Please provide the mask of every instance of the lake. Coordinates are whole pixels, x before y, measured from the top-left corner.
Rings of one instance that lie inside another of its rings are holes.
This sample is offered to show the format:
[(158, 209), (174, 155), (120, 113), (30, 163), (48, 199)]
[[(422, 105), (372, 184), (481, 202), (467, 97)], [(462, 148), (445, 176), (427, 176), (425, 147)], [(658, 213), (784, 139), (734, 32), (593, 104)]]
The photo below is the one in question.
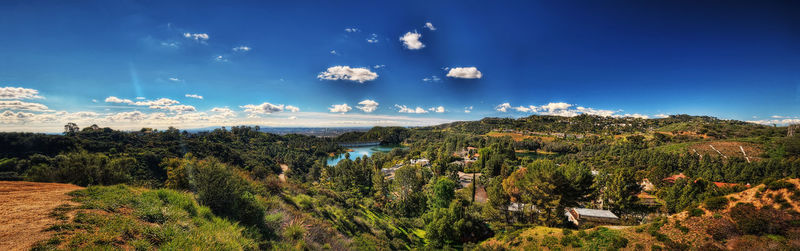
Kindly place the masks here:
[[(355, 158), (361, 157), (365, 155), (370, 156), (375, 152), (388, 152), (396, 148), (406, 148), (400, 145), (378, 145), (376, 146), (352, 147), (352, 151), (349, 152), (351, 161), (357, 159)], [(335, 156), (328, 159), (327, 164), (331, 166), (336, 165), (340, 161), (345, 158), (345, 154), (340, 154)]]

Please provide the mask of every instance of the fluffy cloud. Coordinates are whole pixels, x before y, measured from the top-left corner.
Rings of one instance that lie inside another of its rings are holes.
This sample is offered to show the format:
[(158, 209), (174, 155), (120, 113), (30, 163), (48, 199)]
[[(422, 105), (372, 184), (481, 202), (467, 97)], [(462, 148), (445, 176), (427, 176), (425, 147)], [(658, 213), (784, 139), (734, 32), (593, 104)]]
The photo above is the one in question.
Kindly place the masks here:
[(236, 114), (232, 109), (225, 107), (215, 107), (211, 109), (211, 112), (213, 112), (217, 114), (213, 116), (217, 116), (217, 118), (223, 118), (234, 117), (237, 115)]
[(425, 27), (432, 31), (435, 31), (436, 29), (432, 23), (430, 22), (426, 22)]
[(209, 39), (209, 35), (205, 33), (187, 33), (189, 32), (185, 33), (182, 35), (186, 38), (189, 38), (198, 41), (206, 41)]
[(423, 36), (419, 33), (415, 32), (407, 32), (407, 33), (400, 37), (400, 41), (402, 41), (404, 46), (408, 49), (411, 50), (418, 50), (424, 48), (425, 46), (420, 40), (421, 36)]
[(482, 73), (475, 67), (455, 67), (453, 68), (449, 68), (449, 71), (446, 76), (449, 77), (455, 78), (470, 79), (478, 79), (482, 78)]
[(378, 75), (367, 68), (352, 68), (348, 66), (334, 66), (328, 68), (325, 72), (321, 72), (317, 77), (318, 79), (323, 80), (345, 80), (358, 82), (363, 83), (367, 81), (371, 81), (377, 79)]
[(0, 110), (15, 110), (38, 111), (49, 111), (48, 107), (45, 105), (37, 103), (26, 102), (22, 101), (12, 100), (14, 101), (0, 101)]
[(167, 79), (170, 81), (175, 82), (182, 82), (182, 80), (176, 77), (171, 77)]
[(357, 106), (355, 107), (367, 113), (370, 113), (376, 110), (379, 105), (379, 103), (373, 100), (372, 100), (366, 99), (368, 100), (364, 100), (358, 103), (361, 106)]
[(473, 108), (473, 106), (468, 106), (470, 107), (465, 107), (464, 110), (465, 113), (471, 113), (471, 111)]
[(289, 111), (290, 112), (298, 112), (301, 110), (298, 107), (290, 105), (286, 105), (288, 106), (285, 106), (285, 110)]
[(171, 112), (176, 112), (180, 113), (187, 112), (191, 112), (196, 111), (196, 108), (192, 106), (188, 105), (167, 105), (161, 106), (155, 105), (157, 106), (151, 106), (148, 108), (159, 110), (163, 110)]
[(666, 114), (657, 114), (655, 115), (654, 116), (654, 117), (659, 118), (667, 118), (670, 116)]
[[(138, 101), (134, 102), (133, 105), (140, 106), (168, 106), (178, 104), (180, 103), (178, 101), (166, 98), (161, 98), (156, 100)], [(112, 96), (113, 97), (108, 97), (110, 98), (114, 97)], [(105, 102), (108, 102), (108, 98), (107, 101)]]
[(370, 35), (371, 36), (366, 39), (366, 41), (369, 43), (377, 43), (379, 42), (378, 37), (378, 35), (374, 33)]
[(345, 28), (344, 30), (349, 33), (358, 32), (359, 30), (358, 28), (352, 27), (350, 28)]
[(438, 113), (443, 113), (445, 112), (445, 108), (443, 106), (439, 106), (437, 107), (433, 107), (429, 108), (429, 112), (430, 111)]
[(511, 107), (510, 103), (503, 103), (495, 107), (495, 110), (502, 112), (507, 112), (507, 110), (511, 108)]
[(788, 118), (784, 117), (782, 118), (774, 119), (758, 120), (754, 120), (748, 121), (746, 122), (767, 125), (774, 125), (772, 124), (779, 125), (800, 124), (800, 118), (794, 117), (796, 118)]
[(541, 115), (549, 115), (571, 117), (583, 114), (607, 117), (626, 117), (646, 119), (650, 116), (639, 114), (616, 114), (621, 111), (597, 109), (580, 106), (576, 106), (563, 102), (552, 102), (545, 105), (537, 106), (532, 105), (528, 106), (520, 106), (514, 107), (509, 104), (511, 103), (505, 103), (498, 105), (495, 109), (501, 112), (506, 112), (510, 109), (518, 112), (529, 113), (535, 113)]
[(185, 97), (199, 99), (203, 99), (203, 96), (195, 94), (185, 94)]
[(428, 111), (420, 107), (412, 108), (410, 108), (404, 105), (401, 105), (395, 104), (395, 107), (399, 109), (398, 112), (403, 113), (415, 113), (417, 114), (428, 113)]
[(237, 46), (239, 47), (235, 47), (234, 46), (233, 51), (240, 52), (247, 52), (251, 50), (253, 48), (246, 46)]
[(0, 99), (7, 99), (5, 100), (11, 99), (15, 100), (28, 99), (42, 99), (43, 97), (39, 95), (38, 90), (26, 88), (18, 87), (0, 87)]
[(341, 104), (339, 105), (335, 104), (328, 108), (330, 112), (337, 113), (344, 113), (349, 112), (352, 108), (345, 103), (345, 104)]
[(219, 55), (213, 59), (216, 61), (219, 62), (229, 62), (229, 60), (221, 55)]
[(254, 105), (250, 104), (242, 106), (239, 107), (244, 108), (244, 111), (250, 114), (251, 116), (257, 114), (270, 114), (279, 112), (283, 111), (285, 106), (281, 104), (282, 105), (276, 105), (266, 102), (259, 105)]
[(382, 64), (380, 65), (374, 65), (373, 68), (376, 69), (385, 68), (386, 66)]

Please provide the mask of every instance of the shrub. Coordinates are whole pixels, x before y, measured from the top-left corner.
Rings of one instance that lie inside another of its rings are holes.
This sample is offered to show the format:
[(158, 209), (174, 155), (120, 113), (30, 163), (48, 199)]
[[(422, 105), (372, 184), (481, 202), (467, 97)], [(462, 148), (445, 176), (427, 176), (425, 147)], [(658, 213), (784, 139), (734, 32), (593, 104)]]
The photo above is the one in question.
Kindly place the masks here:
[(773, 181), (766, 184), (766, 188), (769, 190), (773, 190), (788, 189), (792, 190), (796, 187), (795, 186), (794, 184), (784, 180), (776, 180), (778, 181)]
[(697, 208), (692, 208), (694, 209), (689, 210), (689, 216), (692, 217), (696, 217), (704, 215), (705, 213), (706, 212), (701, 209)]
[(789, 227), (792, 217), (785, 212), (772, 208), (767, 207), (760, 209), (756, 208), (753, 204), (747, 203), (739, 203), (730, 209), (730, 216), (736, 223), (738, 230), (746, 234), (760, 235), (769, 234), (781, 234)]
[(728, 200), (726, 197), (718, 196), (720, 197), (715, 197), (709, 198), (704, 201), (704, 205), (706, 209), (714, 211), (724, 209), (726, 206), (727, 208)]

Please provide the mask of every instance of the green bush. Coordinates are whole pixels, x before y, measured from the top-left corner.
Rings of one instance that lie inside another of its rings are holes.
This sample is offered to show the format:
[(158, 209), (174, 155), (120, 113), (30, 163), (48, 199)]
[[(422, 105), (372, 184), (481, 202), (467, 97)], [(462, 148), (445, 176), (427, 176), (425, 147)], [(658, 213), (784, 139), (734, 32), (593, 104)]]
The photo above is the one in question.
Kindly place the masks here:
[(692, 217), (696, 217), (704, 215), (705, 213), (702, 209), (696, 208), (692, 208), (694, 209), (689, 210), (689, 216)]
[(794, 184), (784, 180), (776, 180), (778, 181), (773, 181), (766, 184), (766, 188), (769, 190), (774, 190), (787, 189), (792, 190), (796, 187), (795, 186)]
[(725, 197), (720, 196), (718, 197), (713, 197), (709, 198), (704, 201), (704, 205), (706, 209), (714, 211), (723, 209), (727, 207), (728, 203), (728, 199)]

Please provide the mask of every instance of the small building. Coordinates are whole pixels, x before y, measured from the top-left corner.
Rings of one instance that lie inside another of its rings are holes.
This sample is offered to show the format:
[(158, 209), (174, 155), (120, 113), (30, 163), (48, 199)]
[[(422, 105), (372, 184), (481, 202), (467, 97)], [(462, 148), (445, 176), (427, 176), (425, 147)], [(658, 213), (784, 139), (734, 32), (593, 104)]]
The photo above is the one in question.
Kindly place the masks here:
[(645, 178), (640, 183), (641, 186), (643, 191), (654, 191), (655, 189), (655, 188), (654, 184), (649, 181), (649, 179)]
[(639, 200), (639, 204), (647, 206), (660, 206), (660, 204), (657, 200), (657, 197), (653, 196), (646, 192), (642, 192), (636, 195), (637, 196)]
[(388, 168), (382, 168), (381, 171), (384, 177), (389, 179), (393, 179), (394, 177), (395, 172), (403, 165), (399, 164)]
[[(467, 173), (459, 171), (460, 172), (457, 172), (459, 179), (459, 181), (458, 181), (461, 185), (461, 187), (466, 187), (473, 182), (473, 173)], [(477, 179), (481, 177), (482, 173), (474, 173), (474, 178)]]
[(673, 183), (679, 179), (684, 179), (688, 177), (682, 173), (680, 173), (678, 174), (664, 178), (663, 181), (671, 183)]
[(594, 225), (598, 225), (619, 224), (619, 217), (612, 212), (608, 210), (604, 210), (583, 208), (568, 208), (565, 213), (569, 221), (576, 225), (576, 226), (580, 226), (589, 224)]
[(425, 166), (429, 164), (431, 162), (426, 158), (421, 158), (419, 159), (411, 159), (410, 162), (412, 165), (416, 165)]

